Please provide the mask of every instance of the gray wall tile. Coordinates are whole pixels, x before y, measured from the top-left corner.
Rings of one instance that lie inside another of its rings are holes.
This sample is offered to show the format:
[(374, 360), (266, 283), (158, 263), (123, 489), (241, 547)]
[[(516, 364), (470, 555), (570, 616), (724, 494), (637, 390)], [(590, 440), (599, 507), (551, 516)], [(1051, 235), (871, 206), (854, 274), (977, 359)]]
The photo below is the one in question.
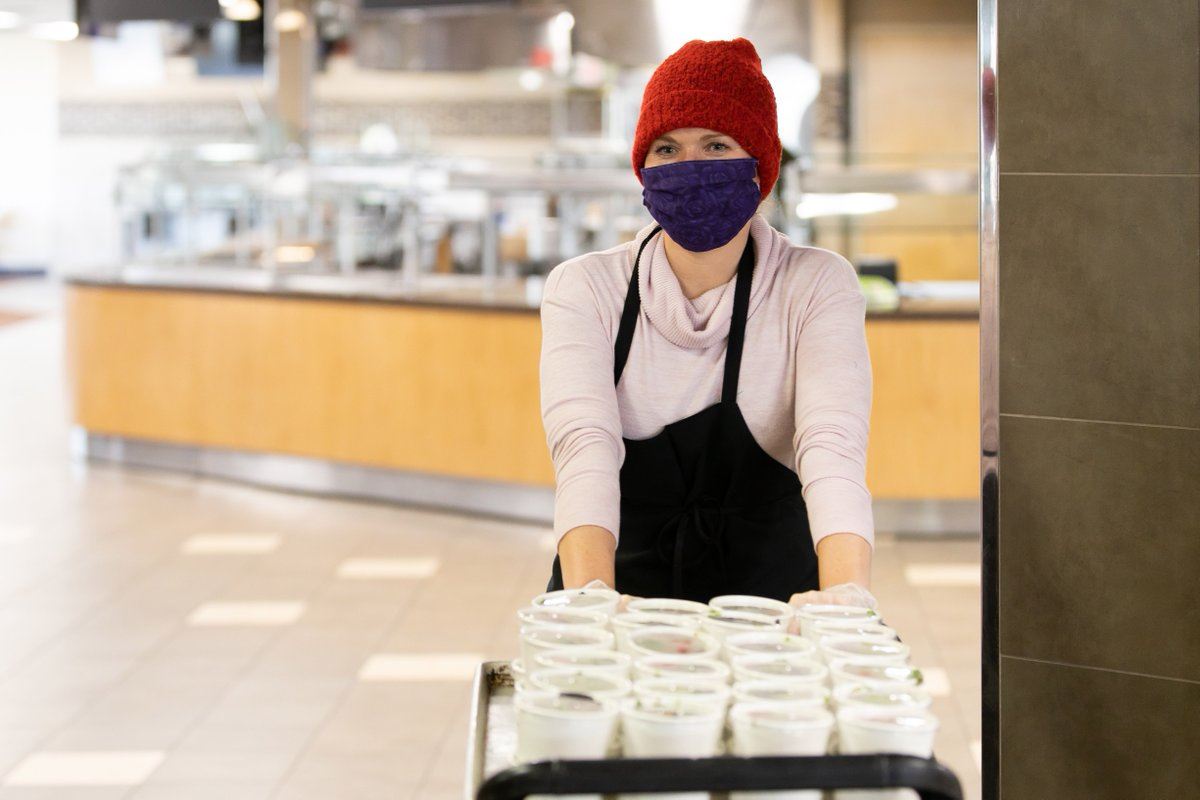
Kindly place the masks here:
[(1200, 173), (1200, 100), (1196, 46), (1200, 24), (1196, 0), (1144, 0), (1135, 4), (1120, 0), (1002, 0), (998, 3), (999, 153), (1001, 171)]
[(1172, 681), (1003, 658), (1002, 663), (1001, 751), (1005, 762), (1001, 774), (1002, 796), (1007, 800), (1157, 800), (1196, 797), (1200, 790), (1200, 725), (1200, 684)]
[(1000, 394), (1001, 412), (1200, 427), (1200, 177), (1141, 177), (1001, 175)]
[(1053, 420), (1001, 417), (1000, 649), (1003, 654), (1195, 680), (1200, 680), (1200, 609), (1195, 590), (1200, 572), (1200, 511), (1196, 508), (1200, 474), (1200, 431)]

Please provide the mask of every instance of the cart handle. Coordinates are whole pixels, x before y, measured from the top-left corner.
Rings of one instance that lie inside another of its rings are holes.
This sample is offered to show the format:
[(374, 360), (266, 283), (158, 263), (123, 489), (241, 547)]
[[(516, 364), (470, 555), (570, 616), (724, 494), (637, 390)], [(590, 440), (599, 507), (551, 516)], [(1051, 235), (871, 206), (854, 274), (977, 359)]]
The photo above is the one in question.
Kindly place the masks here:
[(516, 766), (497, 773), (484, 782), (476, 796), (477, 800), (522, 800), (532, 794), (609, 794), (633, 792), (646, 793), (696, 791), (724, 792), (745, 790), (768, 791), (807, 789), (850, 789), (913, 788), (922, 800), (963, 800), (959, 781), (951, 771), (934, 760), (912, 756), (882, 755), (731, 757), (692, 759), (646, 759), (545, 761)]

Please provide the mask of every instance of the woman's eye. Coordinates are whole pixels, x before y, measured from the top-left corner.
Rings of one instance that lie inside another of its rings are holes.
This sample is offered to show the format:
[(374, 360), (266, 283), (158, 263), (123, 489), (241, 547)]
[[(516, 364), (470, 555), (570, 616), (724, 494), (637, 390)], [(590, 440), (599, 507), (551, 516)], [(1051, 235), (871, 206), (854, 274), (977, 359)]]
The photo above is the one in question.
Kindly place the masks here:
[(656, 154), (661, 155), (670, 155), (673, 149), (671, 145), (659, 145), (655, 150)]
[(719, 152), (723, 152), (732, 149), (729, 145), (721, 142), (710, 142), (710, 147), (715, 149)]

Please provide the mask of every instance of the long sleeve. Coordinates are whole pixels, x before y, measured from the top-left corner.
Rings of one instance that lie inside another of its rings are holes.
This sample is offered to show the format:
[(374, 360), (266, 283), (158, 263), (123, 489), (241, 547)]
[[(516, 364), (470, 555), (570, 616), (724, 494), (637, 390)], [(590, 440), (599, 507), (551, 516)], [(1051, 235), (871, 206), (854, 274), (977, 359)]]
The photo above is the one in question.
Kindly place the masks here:
[(613, 377), (614, 360), (612, 342), (599, 313), (599, 304), (584, 275), (584, 264), (568, 261), (555, 268), (547, 278), (541, 305), (542, 342), (540, 364), (541, 413), (556, 477), (554, 532), (558, 539), (578, 525), (598, 525), (619, 536), (620, 497), (619, 474), (624, 455), (620, 417)]
[(852, 265), (839, 255), (825, 265), (801, 317), (795, 356), (795, 430), (793, 442), (796, 453), (796, 469), (802, 483), (814, 544), (830, 534), (844, 532), (858, 534), (874, 545), (874, 527), (870, 494), (866, 486), (865, 469), (872, 385), (869, 355), (865, 335), (865, 304)]

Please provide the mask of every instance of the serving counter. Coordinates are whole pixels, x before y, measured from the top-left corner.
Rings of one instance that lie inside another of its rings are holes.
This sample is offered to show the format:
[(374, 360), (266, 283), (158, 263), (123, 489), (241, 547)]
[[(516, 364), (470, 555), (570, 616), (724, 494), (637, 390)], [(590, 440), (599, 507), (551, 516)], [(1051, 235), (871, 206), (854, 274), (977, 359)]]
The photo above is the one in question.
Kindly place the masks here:
[[(66, 288), (66, 334), (73, 414), (83, 452), (90, 457), (229, 477), (300, 490), (327, 491), (545, 520), (552, 516), (554, 479), (539, 413), (538, 366), (540, 330), (536, 298), (526, 296), (524, 281), (424, 284), (418, 292), (392, 282), (333, 276), (283, 276), (198, 270), (71, 278)], [(978, 323), (974, 308), (917, 304), (869, 317), (867, 328), (875, 381), (867, 480), (877, 500), (974, 502), (978, 486)]]

